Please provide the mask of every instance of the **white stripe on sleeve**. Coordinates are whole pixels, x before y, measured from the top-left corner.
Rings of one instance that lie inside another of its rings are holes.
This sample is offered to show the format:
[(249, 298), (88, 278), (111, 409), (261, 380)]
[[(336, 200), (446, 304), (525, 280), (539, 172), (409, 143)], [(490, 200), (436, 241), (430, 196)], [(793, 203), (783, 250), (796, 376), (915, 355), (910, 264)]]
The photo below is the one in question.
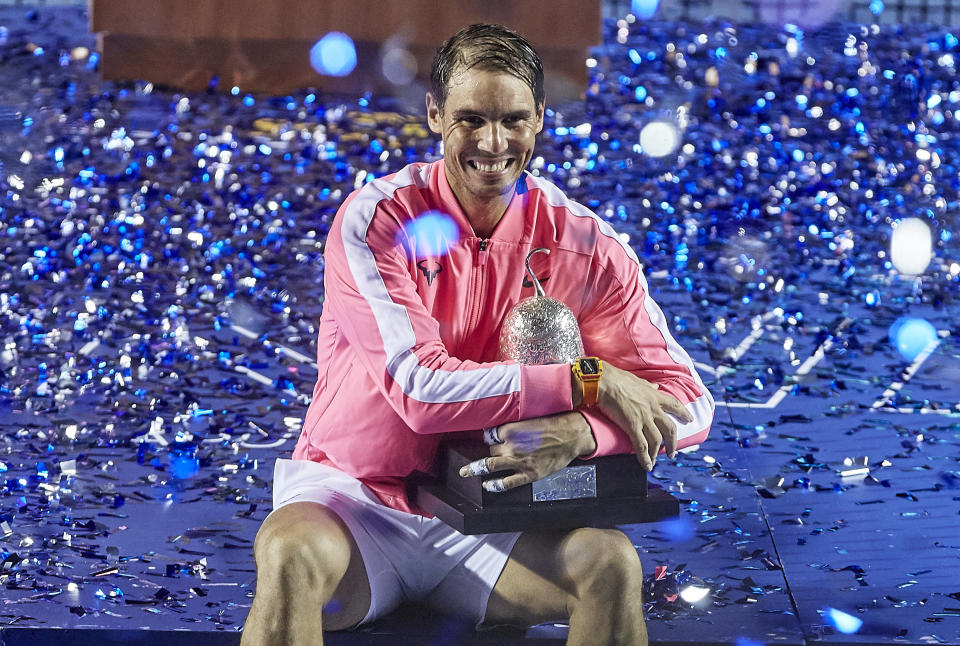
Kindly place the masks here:
[(349, 204), (343, 216), (342, 235), (349, 270), (361, 294), (371, 309), (386, 356), (386, 369), (407, 397), (425, 403), (456, 403), (512, 394), (520, 390), (521, 374), (519, 364), (505, 364), (470, 370), (434, 370), (420, 365), (418, 357), (411, 351), (417, 343), (409, 313), (405, 307), (393, 301), (379, 272), (374, 255), (365, 239), (379, 202), (391, 199), (397, 190), (414, 184), (425, 185), (429, 182), (429, 174), (434, 164), (419, 166), (409, 166), (397, 173), (392, 180), (377, 179), (365, 185)]
[(687, 368), (703, 394), (685, 406), (694, 418), (689, 424), (678, 424), (678, 438), (684, 438), (703, 431), (711, 423), (715, 404), (712, 395), (704, 384), (688, 354), (674, 339), (661, 309), (649, 295), (649, 289), (638, 258), (633, 249), (621, 239), (614, 229), (605, 221), (584, 206), (569, 198), (552, 183), (542, 178), (527, 174), (525, 176), (533, 181), (534, 185), (544, 193), (550, 206), (566, 209), (575, 216), (591, 218), (596, 222), (599, 230), (603, 235), (617, 242), (636, 266), (640, 283), (644, 291), (643, 306), (650, 320), (664, 338), (667, 352), (674, 362)]

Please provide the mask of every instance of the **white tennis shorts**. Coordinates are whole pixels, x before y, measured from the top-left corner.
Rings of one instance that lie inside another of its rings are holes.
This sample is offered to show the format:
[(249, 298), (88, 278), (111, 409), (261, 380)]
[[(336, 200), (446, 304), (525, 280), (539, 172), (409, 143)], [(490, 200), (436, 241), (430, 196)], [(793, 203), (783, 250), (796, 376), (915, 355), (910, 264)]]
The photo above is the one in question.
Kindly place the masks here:
[(521, 533), (505, 533), (465, 536), (435, 518), (431, 519), (387, 507), (360, 481), (334, 468), (305, 460), (276, 459), (273, 486), (273, 510), (294, 502), (315, 502), (326, 506), (343, 520), (357, 544), (364, 563), (371, 590), (371, 607), (361, 623), (366, 623), (388, 614), (404, 601), (417, 601), (446, 614), (470, 620), (479, 625), (483, 620), (490, 595)]

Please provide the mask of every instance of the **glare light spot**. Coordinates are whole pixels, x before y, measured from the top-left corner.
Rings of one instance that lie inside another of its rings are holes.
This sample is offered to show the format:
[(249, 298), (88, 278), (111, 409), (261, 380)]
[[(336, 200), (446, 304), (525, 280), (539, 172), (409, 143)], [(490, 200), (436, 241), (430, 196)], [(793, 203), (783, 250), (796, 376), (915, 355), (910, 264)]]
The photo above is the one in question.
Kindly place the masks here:
[(680, 134), (677, 128), (671, 123), (664, 121), (654, 121), (645, 125), (640, 133), (639, 142), (643, 152), (652, 157), (663, 157), (674, 151), (679, 144)]
[(839, 610), (829, 607), (820, 611), (834, 628), (845, 634), (852, 634), (857, 632), (863, 624), (862, 620), (854, 616)]
[(893, 231), (891, 242), (891, 260), (894, 266), (899, 272), (909, 275), (919, 275), (923, 273), (929, 264), (932, 256), (932, 233), (930, 227), (924, 220), (917, 218), (908, 218), (901, 221)]
[(680, 516), (657, 523), (656, 529), (663, 533), (668, 540), (672, 542), (683, 542), (693, 538), (695, 535), (695, 527), (692, 520), (685, 516)]
[(695, 604), (705, 598), (709, 594), (710, 589), (706, 587), (695, 585), (690, 585), (680, 591), (680, 596), (686, 603)]
[(384, 55), (382, 61), (382, 72), (384, 77), (394, 85), (406, 85), (412, 82), (416, 76), (418, 69), (417, 61), (413, 54), (402, 48), (397, 47), (389, 50)]
[(341, 32), (334, 31), (327, 34), (317, 41), (311, 49), (309, 55), (311, 67), (320, 74), (340, 77), (349, 75), (354, 69), (357, 63), (356, 49), (352, 40), (349, 36)]
[(404, 245), (408, 252), (418, 260), (445, 256), (459, 240), (459, 231), (457, 225), (451, 217), (438, 211), (428, 211), (404, 226), (402, 231), (399, 235), (399, 243)]
[(637, 18), (646, 19), (652, 18), (656, 14), (659, 4), (659, 0), (631, 0), (631, 11)]
[(897, 350), (905, 359), (912, 361), (929, 348), (933, 347), (938, 341), (937, 329), (925, 319), (919, 318), (901, 317), (892, 324), (889, 330), (889, 339)]

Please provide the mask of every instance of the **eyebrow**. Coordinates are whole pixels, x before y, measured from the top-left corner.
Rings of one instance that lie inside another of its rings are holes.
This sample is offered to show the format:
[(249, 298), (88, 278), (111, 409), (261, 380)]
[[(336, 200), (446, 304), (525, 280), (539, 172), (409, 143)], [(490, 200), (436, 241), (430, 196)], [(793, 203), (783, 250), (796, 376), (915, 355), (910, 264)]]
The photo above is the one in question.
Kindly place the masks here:
[[(475, 117), (488, 118), (487, 114), (481, 111), (468, 109), (459, 109), (454, 111), (452, 115), (455, 120), (462, 119), (466, 117)], [(518, 110), (504, 114), (500, 119), (507, 119), (511, 118), (522, 119), (527, 119), (531, 118), (531, 113), (527, 110)]]

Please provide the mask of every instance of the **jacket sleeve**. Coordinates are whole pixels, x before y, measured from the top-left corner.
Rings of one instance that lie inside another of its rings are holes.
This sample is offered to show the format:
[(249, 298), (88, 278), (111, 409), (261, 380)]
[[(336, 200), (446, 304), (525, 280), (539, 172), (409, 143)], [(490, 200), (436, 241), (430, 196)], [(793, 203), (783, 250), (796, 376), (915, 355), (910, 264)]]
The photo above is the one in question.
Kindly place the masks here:
[(488, 426), (570, 410), (572, 401), (568, 365), (524, 366), (513, 363), (478, 363), (450, 356), (440, 337), (439, 324), (425, 307), (410, 276), (405, 252), (397, 242), (398, 221), (383, 210), (383, 202), (390, 199), (377, 182), (369, 184), (346, 200), (334, 220), (325, 249), (325, 301), (359, 361), (393, 409), (415, 433), (435, 433), (474, 430)]
[[(677, 398), (693, 416), (693, 422), (681, 423), (675, 419), (678, 427), (678, 448), (683, 449), (702, 443), (707, 437), (714, 414), (714, 400), (698, 374), (688, 354), (671, 336), (668, 324), (660, 308), (649, 295), (648, 287), (634, 252), (618, 242), (606, 241), (608, 247), (603, 257), (603, 268), (597, 266), (588, 285), (580, 320), (585, 350), (588, 355), (597, 356), (648, 381), (658, 384), (661, 390)], [(593, 430), (597, 443), (597, 451), (589, 457), (632, 452), (633, 448), (628, 436), (596, 409), (583, 411)]]

